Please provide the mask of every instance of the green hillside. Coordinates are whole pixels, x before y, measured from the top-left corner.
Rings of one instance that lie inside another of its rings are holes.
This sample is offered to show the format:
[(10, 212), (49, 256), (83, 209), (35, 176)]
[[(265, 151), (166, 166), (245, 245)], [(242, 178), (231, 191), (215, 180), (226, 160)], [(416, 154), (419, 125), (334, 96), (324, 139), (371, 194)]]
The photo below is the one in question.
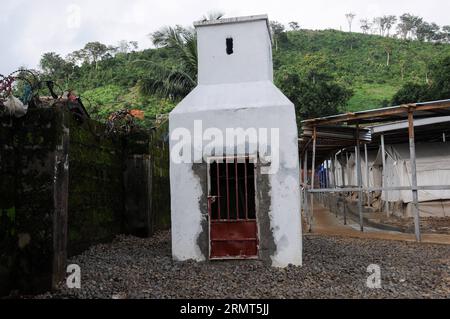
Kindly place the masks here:
[[(326, 30), (319, 31), (305, 30), (283, 32), (278, 36), (277, 45), (273, 50), (276, 83), (285, 91), (290, 89), (289, 84), (279, 84), (287, 69), (291, 74), (306, 68), (322, 77), (330, 78), (351, 93), (351, 99), (345, 98), (346, 106), (340, 106), (336, 111), (353, 111), (389, 105), (392, 98), (402, 85), (409, 82), (424, 84), (430, 81), (432, 64), (450, 55), (450, 44), (403, 40), (372, 35)], [(184, 60), (179, 51), (169, 47), (136, 51), (131, 50), (109, 53), (105, 45), (106, 54), (89, 59), (85, 58), (81, 65), (62, 58), (55, 54), (41, 61), (45, 74), (58, 80), (62, 87), (75, 89), (86, 101), (90, 112), (96, 117), (103, 119), (112, 111), (125, 107), (145, 110), (147, 120), (158, 114), (168, 112), (180, 100), (180, 94), (169, 98), (145, 94), (139, 89), (147, 78), (154, 76), (162, 69), (176, 70)], [(73, 56), (80, 53), (74, 52)]]
[[(329, 58), (331, 64), (327, 66), (329, 72), (333, 74), (338, 80), (352, 88), (354, 93), (347, 106), (347, 110), (354, 111), (380, 107), (387, 104), (402, 85), (408, 82), (425, 83), (430, 76), (430, 65), (446, 56), (450, 56), (450, 44), (438, 43), (430, 43), (389, 38), (373, 35), (343, 32), (332, 30), (316, 31), (302, 30), (287, 32), (287, 36), (277, 52), (274, 52), (275, 65), (276, 69), (287, 64), (295, 63), (305, 55), (322, 53)], [(389, 65), (387, 64), (387, 52), (389, 52)]]

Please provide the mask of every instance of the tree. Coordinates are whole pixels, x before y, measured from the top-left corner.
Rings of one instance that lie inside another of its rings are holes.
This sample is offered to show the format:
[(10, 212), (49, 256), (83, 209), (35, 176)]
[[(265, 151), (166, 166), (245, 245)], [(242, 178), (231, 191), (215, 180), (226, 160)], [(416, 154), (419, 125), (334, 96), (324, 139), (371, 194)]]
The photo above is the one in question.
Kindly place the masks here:
[(153, 33), (149, 34), (149, 36), (153, 44), (157, 47), (179, 47), (180, 45), (184, 45), (184, 38), (186, 34), (192, 33), (192, 30), (187, 29), (179, 25), (172, 27), (168, 26), (162, 27)]
[(418, 84), (416, 83), (408, 82), (401, 87), (394, 96), (391, 103), (393, 105), (398, 105), (410, 103), (423, 102), (426, 94), (427, 88), (425, 85)]
[(363, 34), (367, 34), (371, 29), (372, 27), (372, 23), (370, 23), (368, 19), (361, 19), (360, 21), (361, 29), (363, 32)]
[(79, 50), (77, 50), (67, 55), (66, 60), (75, 65), (78, 65), (85, 62), (89, 63), (89, 61), (87, 61), (84, 51), (81, 49)]
[(98, 62), (103, 58), (109, 56), (113, 53), (117, 51), (117, 47), (108, 46), (99, 42), (88, 42), (83, 49), (75, 51), (69, 54), (67, 58), (75, 64), (82, 63), (93, 63), (95, 66), (95, 70), (98, 70)]
[(292, 31), (298, 31), (300, 28), (300, 26), (298, 22), (292, 21), (293, 22), (289, 22), (289, 27), (290, 27)]
[(275, 46), (275, 50), (278, 51), (278, 47), (279, 41), (285, 40), (286, 38), (285, 29), (284, 25), (276, 21), (270, 21), (270, 27), (272, 35), (273, 42)]
[(131, 52), (129, 51), (133, 51), (137, 50), (138, 46), (138, 42), (136, 41), (132, 41), (122, 40), (118, 42), (117, 48), (117, 52), (125, 54)]
[(400, 16), (400, 22), (397, 27), (398, 32), (404, 40), (408, 38), (408, 36), (413, 39), (416, 34), (417, 29), (423, 21), (423, 19), (417, 16), (412, 15), (408, 13), (406, 13)]
[(423, 19), (417, 16), (412, 16), (412, 26), (413, 24), (412, 31), (412, 37), (417, 37), (417, 30), (423, 22)]
[(403, 81), (405, 77), (406, 69), (408, 65), (407, 63), (409, 59), (408, 51), (399, 51), (397, 55), (398, 64), (400, 68), (400, 70), (401, 80)]
[(421, 84), (409, 82), (402, 86), (392, 99), (392, 104), (402, 104), (420, 102), (433, 100), (450, 99), (450, 56), (446, 56), (440, 60), (430, 65), (430, 70), (431, 80), (424, 84)]
[(385, 29), (387, 31), (387, 35), (389, 38), (390, 34), (390, 31), (397, 21), (397, 17), (393, 15), (383, 16), (384, 19)]
[(319, 81), (325, 81), (330, 80), (330, 75), (325, 71), (335, 67), (334, 61), (333, 63), (328, 56), (322, 53), (316, 53), (314, 54), (306, 54), (297, 64), (297, 68), (301, 73), (307, 81), (309, 81), (314, 84)]
[(107, 46), (99, 42), (90, 42), (85, 45), (84, 49), (83, 49), (86, 55), (90, 62), (95, 64), (95, 68), (97, 71), (98, 67), (98, 64), (99, 60), (103, 57), (109, 52), (113, 50), (113, 48)]
[(428, 35), (428, 41), (438, 41), (440, 38), (439, 33), (440, 35), (440, 26), (433, 22), (430, 25), (430, 29)]
[(283, 66), (276, 75), (276, 82), (278, 86), (296, 106), (297, 116), (298, 121), (309, 118), (336, 114), (342, 111), (353, 92), (335, 81), (334, 77), (326, 71), (328, 64), (333, 63), (324, 55), (319, 54), (317, 55), (307, 55), (295, 65)]
[(428, 98), (435, 100), (446, 99), (450, 99), (450, 56), (447, 56), (430, 65), (430, 68), (432, 77), (431, 81), (431, 85)]
[(417, 57), (417, 63), (418, 61), (420, 66), (421, 64), (423, 71), (424, 69), (424, 79), (426, 84), (430, 84), (430, 80), (431, 74), (433, 67), (436, 63), (435, 57), (428, 51), (422, 51)]
[(374, 27), (374, 31), (377, 32), (381, 36), (383, 31), (382, 27), (382, 23), (381, 19), (383, 19), (380, 17), (376, 17), (372, 19), (372, 24)]
[(205, 16), (204, 14), (202, 20), (205, 21), (219, 20), (220, 19), (225, 15), (222, 11), (216, 10), (215, 10), (208, 12)]
[(450, 25), (447, 25), (442, 27), (442, 37), (445, 42), (450, 43)]
[(436, 40), (440, 30), (440, 27), (435, 23), (421, 22), (417, 27), (416, 33), (418, 41), (432, 41)]
[(382, 36), (384, 36), (386, 28), (387, 18), (386, 16), (380, 16), (382, 17), (378, 17), (374, 18), (373, 23), (378, 26), (379, 35)]
[[(176, 56), (179, 63), (169, 66), (157, 64), (149, 60), (137, 60), (133, 63), (144, 65), (150, 68), (151, 72), (139, 81), (139, 86), (140, 92), (147, 96), (154, 94), (173, 101), (177, 101), (185, 97), (197, 84), (198, 61), (197, 60), (197, 40), (195, 30), (191, 28), (187, 28), (177, 25), (173, 27), (166, 26), (148, 35), (155, 46), (167, 48), (172, 54)], [(223, 13), (217, 11), (213, 11), (203, 16), (203, 21), (213, 20), (217, 20), (223, 17)]]
[(133, 62), (148, 67), (152, 71), (139, 81), (140, 92), (147, 96), (154, 94), (175, 101), (182, 99), (197, 85), (197, 72), (198, 68), (197, 59), (197, 44), (196, 35), (194, 30), (182, 27), (178, 25), (174, 27), (166, 26), (154, 32), (149, 35), (154, 45), (158, 47), (165, 47), (171, 51), (177, 56), (180, 63), (169, 67), (156, 64), (149, 60), (136, 60)]
[(56, 76), (58, 77), (65, 72), (66, 61), (59, 55), (54, 52), (47, 52), (49, 53), (44, 53), (40, 60), (40, 67), (44, 73), (44, 74), (52, 76)]
[(354, 17), (355, 19), (356, 14), (352, 13), (349, 13), (345, 14), (345, 16), (347, 20), (349, 27), (349, 32), (352, 32), (352, 24)]
[(40, 60), (40, 67), (45, 75), (56, 81), (65, 82), (66, 86), (67, 85), (74, 70), (74, 65), (70, 61), (66, 61), (59, 55), (53, 52), (47, 52), (49, 53), (44, 53)]
[(390, 62), (390, 58), (392, 53), (393, 47), (393, 45), (390, 39), (383, 39), (382, 43), (381, 41), (385, 54), (386, 52), (386, 66), (388, 66), (389, 68)]

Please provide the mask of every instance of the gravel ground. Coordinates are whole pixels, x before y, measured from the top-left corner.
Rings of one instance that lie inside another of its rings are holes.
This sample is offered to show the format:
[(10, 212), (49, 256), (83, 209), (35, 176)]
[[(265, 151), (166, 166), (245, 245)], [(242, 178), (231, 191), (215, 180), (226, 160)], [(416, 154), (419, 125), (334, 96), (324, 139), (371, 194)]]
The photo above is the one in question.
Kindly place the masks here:
[[(170, 232), (160, 232), (152, 238), (144, 239), (127, 236), (120, 236), (111, 244), (98, 245), (78, 256), (72, 258), (70, 262), (80, 265), (82, 277), (81, 288), (69, 290), (62, 285), (58, 291), (38, 296), (38, 298), (383, 298), (387, 297), (400, 298), (450, 298), (450, 246), (410, 243), (391, 241), (311, 236), (304, 236), (304, 267), (290, 266), (284, 269), (278, 269), (267, 266), (260, 261), (180, 262), (173, 262), (170, 253)], [(377, 264), (381, 266), (382, 289), (370, 289), (366, 287), (366, 280), (369, 275), (366, 271), (369, 264)]]

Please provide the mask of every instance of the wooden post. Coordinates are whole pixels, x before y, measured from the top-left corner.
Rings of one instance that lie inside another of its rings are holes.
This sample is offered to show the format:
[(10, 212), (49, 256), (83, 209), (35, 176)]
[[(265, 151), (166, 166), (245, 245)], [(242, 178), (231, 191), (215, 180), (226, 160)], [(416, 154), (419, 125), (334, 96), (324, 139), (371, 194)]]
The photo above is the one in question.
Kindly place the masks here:
[(303, 164), (304, 168), (303, 172), (304, 186), (304, 214), (307, 221), (309, 221), (308, 199), (308, 184), (307, 180), (308, 162), (308, 151), (306, 148), (304, 155), (304, 162)]
[(368, 155), (367, 144), (364, 144), (365, 158), (365, 162), (366, 178), (367, 196), (367, 206), (370, 206), (371, 204), (371, 195), (369, 190), (367, 189), (370, 187), (369, 178), (369, 172)]
[(356, 152), (357, 178), (357, 182), (359, 190), (358, 201), (358, 210), (360, 222), (360, 229), (362, 233), (364, 229), (363, 222), (363, 215), (362, 198), (363, 194), (362, 187), (362, 171), (361, 166), (360, 145), (360, 136), (359, 125), (357, 122), (356, 127), (356, 135), (357, 133), (356, 141), (357, 145), (356, 148)]
[(356, 186), (358, 186), (358, 168), (356, 164), (357, 160), (357, 153), (359, 154), (357, 146), (354, 147), (355, 159), (355, 171), (356, 181), (353, 182), (356, 182)]
[(333, 188), (335, 188), (337, 187), (336, 176), (336, 161), (337, 157), (336, 154), (335, 154), (331, 162), (332, 168), (333, 184), (332, 182)]
[[(312, 161), (311, 180), (311, 188), (313, 191), (314, 187), (315, 167), (316, 149), (316, 127), (314, 127), (313, 136), (313, 150)], [(313, 231), (312, 230), (313, 214), (314, 214), (313, 209), (314, 211), (314, 197), (313, 193), (311, 193), (310, 198), (310, 209), (309, 232)]]
[[(342, 183), (342, 187), (344, 187), (346, 186), (345, 181), (345, 177), (344, 166), (343, 161), (344, 163), (344, 153), (342, 150), (341, 155), (341, 162), (342, 160), (341, 167)], [(347, 224), (346, 219), (346, 200), (345, 195), (344, 193), (340, 193), (342, 197), (343, 201), (343, 207), (344, 225), (346, 225)], [(346, 162), (346, 167), (347, 165), (347, 156), (345, 156)]]
[(414, 223), (416, 240), (419, 242), (421, 241), (420, 228), (420, 224), (418, 204), (417, 176), (416, 167), (415, 139), (414, 130), (413, 110), (409, 108), (408, 115), (408, 122), (409, 140), (410, 152), (411, 174), (412, 195), (413, 201)]
[[(382, 162), (383, 171), (382, 176), (382, 180), (383, 188), (386, 188), (387, 186), (386, 170), (387, 170), (386, 166), (385, 149), (384, 139), (384, 135), (381, 135), (380, 140), (381, 138), (381, 142)], [(387, 216), (389, 216), (389, 208), (388, 195), (388, 191), (386, 190), (384, 190), (385, 196), (385, 211)]]
[(67, 255), (68, 229), (68, 208), (69, 186), (69, 142), (70, 138), (69, 125), (69, 115), (62, 111), (58, 111), (61, 121), (61, 132), (56, 142), (54, 155), (53, 198), (53, 208), (54, 210), (52, 218), (53, 230), (53, 256), (52, 265), (51, 286), (55, 290), (59, 282), (64, 279), (66, 273)]
[[(300, 183), (300, 217), (302, 217), (302, 212), (304, 208), (304, 188), (302, 187), (303, 183), (302, 184), (303, 175), (301, 170), (303, 166), (304, 157), (300, 157), (300, 177), (299, 175)], [(246, 192), (246, 197), (247, 195), (247, 190)], [(248, 219), (247, 215), (246, 218), (247, 219)], [(247, 174), (244, 175), (247, 176)]]

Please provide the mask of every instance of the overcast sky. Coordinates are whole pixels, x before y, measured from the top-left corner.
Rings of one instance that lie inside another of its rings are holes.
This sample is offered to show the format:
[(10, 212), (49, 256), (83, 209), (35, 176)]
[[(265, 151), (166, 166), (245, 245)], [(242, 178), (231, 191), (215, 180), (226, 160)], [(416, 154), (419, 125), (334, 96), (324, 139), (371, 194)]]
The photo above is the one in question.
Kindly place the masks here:
[(164, 25), (190, 25), (208, 12), (219, 10), (225, 13), (227, 17), (267, 13), (270, 19), (279, 21), (286, 24), (291, 21), (298, 21), (302, 28), (317, 29), (331, 28), (348, 30), (344, 14), (351, 11), (357, 14), (353, 29), (359, 31), (359, 19), (388, 14), (400, 15), (407, 12), (423, 17), (426, 21), (435, 22), (441, 25), (449, 25), (450, 0), (444, 0), (311, 0), (138, 0), (22, 0), (0, 0), (0, 30), (2, 30), (2, 43), (0, 53), (0, 74), (7, 74), (21, 66), (36, 68), (43, 53), (54, 51), (63, 56), (82, 47), (89, 41), (99, 41), (106, 44), (115, 44), (122, 39), (138, 41), (141, 50), (152, 46), (147, 34)]

